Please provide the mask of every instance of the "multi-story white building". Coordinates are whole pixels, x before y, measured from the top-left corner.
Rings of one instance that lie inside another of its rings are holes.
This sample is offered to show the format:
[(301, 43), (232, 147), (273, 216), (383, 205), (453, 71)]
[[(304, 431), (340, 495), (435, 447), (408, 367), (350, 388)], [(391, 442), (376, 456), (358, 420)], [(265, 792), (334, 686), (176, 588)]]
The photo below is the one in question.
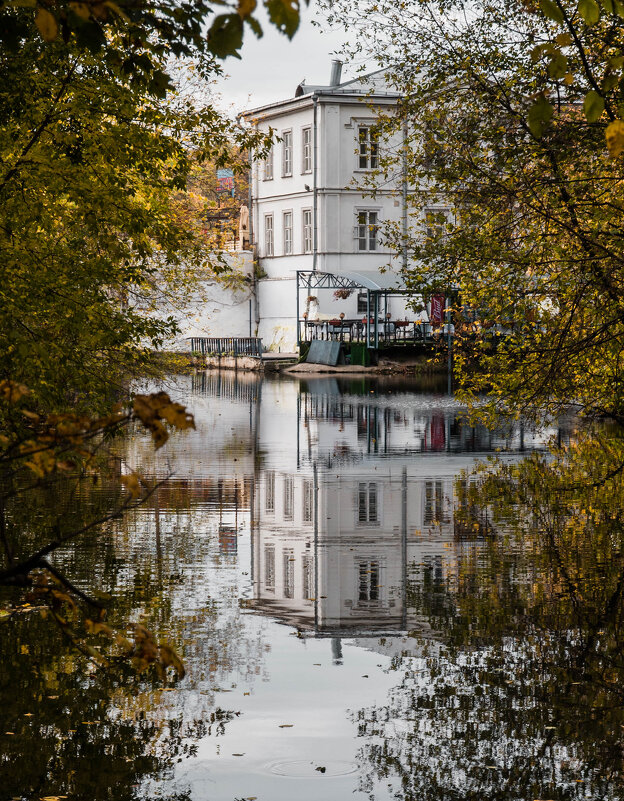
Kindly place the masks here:
[[(367, 314), (367, 289), (378, 285), (390, 289), (400, 284), (396, 271), (401, 265), (396, 253), (385, 247), (379, 232), (381, 223), (390, 220), (401, 222), (406, 211), (405, 187), (401, 171), (371, 198), (362, 191), (363, 179), (378, 168), (379, 147), (401, 147), (401, 142), (381, 141), (374, 126), (379, 113), (388, 113), (397, 103), (400, 94), (387, 88), (382, 71), (341, 83), (341, 62), (333, 61), (329, 86), (299, 84), (293, 98), (260, 107), (242, 115), (246, 122), (274, 136), (274, 144), (267, 159), (253, 161), (251, 180), (252, 193), (251, 228), (259, 265), (256, 299), (256, 324), (265, 346), (292, 350), (296, 346), (298, 319), (304, 314), (329, 319), (342, 313), (349, 319)], [(336, 298), (331, 290), (306, 289), (306, 272), (340, 276), (361, 275), (360, 287), (347, 298)], [(378, 316), (404, 317), (406, 308), (403, 296), (384, 296), (382, 308), (377, 308)]]

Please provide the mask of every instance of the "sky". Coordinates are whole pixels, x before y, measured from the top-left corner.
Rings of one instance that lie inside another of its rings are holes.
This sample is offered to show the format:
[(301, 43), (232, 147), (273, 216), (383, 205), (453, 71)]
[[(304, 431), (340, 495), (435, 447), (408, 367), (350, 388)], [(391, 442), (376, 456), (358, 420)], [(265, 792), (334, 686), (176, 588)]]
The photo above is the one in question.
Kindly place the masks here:
[[(223, 64), (225, 76), (217, 81), (216, 90), (221, 96), (220, 105), (227, 111), (236, 112), (292, 97), (298, 84), (305, 78), (308, 83), (324, 85), (329, 83), (331, 61), (341, 49), (346, 34), (322, 29), (322, 19), (314, 7), (314, 0), (302, 10), (302, 19), (299, 29), (291, 42), (258, 14), (265, 34), (261, 39), (257, 39), (248, 27), (245, 33), (245, 40), (242, 50), (242, 59), (228, 58)], [(355, 76), (355, 72), (346, 65), (343, 69), (343, 79)], [(315, 18), (320, 22), (321, 28), (312, 24)]]

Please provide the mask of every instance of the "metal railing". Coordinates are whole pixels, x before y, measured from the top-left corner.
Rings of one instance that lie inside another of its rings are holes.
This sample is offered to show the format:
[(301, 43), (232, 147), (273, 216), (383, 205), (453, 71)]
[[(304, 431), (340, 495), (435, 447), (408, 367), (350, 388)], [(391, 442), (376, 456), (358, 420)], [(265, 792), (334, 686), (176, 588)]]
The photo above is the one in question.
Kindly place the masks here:
[[(366, 342), (367, 336), (367, 327), (365, 321), (319, 321), (299, 320), (299, 334), (301, 342), (309, 342), (314, 339), (327, 340), (337, 340), (343, 342)], [(422, 322), (386, 321), (379, 320), (377, 328), (377, 336), (379, 344), (425, 344), (433, 341), (433, 330), (431, 324)], [(369, 334), (372, 340), (374, 333), (374, 325), (370, 322)]]
[(222, 356), (251, 356), (261, 358), (263, 352), (261, 339), (253, 337), (192, 337), (190, 340), (190, 348), (192, 353), (199, 353), (203, 356), (209, 355)]

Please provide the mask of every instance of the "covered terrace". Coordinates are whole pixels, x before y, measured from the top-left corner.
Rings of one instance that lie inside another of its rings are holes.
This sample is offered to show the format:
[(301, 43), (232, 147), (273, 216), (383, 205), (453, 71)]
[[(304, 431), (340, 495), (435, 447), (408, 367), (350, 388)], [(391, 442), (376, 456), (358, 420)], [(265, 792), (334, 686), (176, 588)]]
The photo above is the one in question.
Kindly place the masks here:
[[(408, 290), (398, 284), (400, 279), (392, 272), (369, 271), (336, 273), (313, 271), (297, 271), (297, 344), (317, 339), (333, 340), (362, 343), (369, 349), (377, 349), (381, 346), (423, 343), (432, 342), (432, 325), (428, 316), (420, 318), (414, 313), (411, 319), (393, 319), (388, 310), (388, 299), (393, 296), (408, 296)], [(301, 310), (302, 299), (315, 295), (318, 290), (330, 290), (335, 296), (342, 291), (345, 298), (352, 292), (366, 293), (366, 311), (359, 317), (348, 317), (342, 312), (334, 317), (319, 313), (314, 316), (307, 311), (309, 304), (305, 304), (306, 312)]]

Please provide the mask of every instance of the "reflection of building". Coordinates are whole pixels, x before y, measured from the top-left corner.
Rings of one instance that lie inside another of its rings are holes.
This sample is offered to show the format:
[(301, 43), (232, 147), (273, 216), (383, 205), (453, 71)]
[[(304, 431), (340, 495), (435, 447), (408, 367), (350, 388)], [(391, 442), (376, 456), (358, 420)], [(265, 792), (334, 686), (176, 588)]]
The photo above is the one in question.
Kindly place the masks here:
[(448, 397), (406, 394), (399, 384), (350, 380), (342, 385), (334, 378), (311, 379), (304, 384), (264, 382), (263, 404), (258, 416), (257, 445), (264, 458), (256, 473), (254, 502), (253, 575), (253, 609), (318, 635), (380, 635), (426, 626), (409, 600), (415, 587), (428, 585), (435, 593), (452, 575), (456, 548), (470, 538), (462, 528), (459, 537), (455, 511), (463, 501), (456, 496), (459, 474), (474, 467), (476, 455), (502, 449), (512, 454), (542, 446), (545, 440), (512, 423), (496, 431), (472, 427), (462, 417), (462, 411)]
[(434, 552), (439, 555), (442, 542), (450, 542), (452, 533), (452, 476), (444, 475), (425, 480), (408, 468), (396, 463), (342, 468), (338, 475), (333, 469), (303, 469), (295, 475), (269, 470), (260, 474), (256, 493), (254, 551), (254, 608), (280, 618), (304, 630), (311, 629), (319, 633), (375, 633), (409, 629), (417, 622), (410, 617), (406, 599), (406, 576), (410, 565), (431, 563)]

